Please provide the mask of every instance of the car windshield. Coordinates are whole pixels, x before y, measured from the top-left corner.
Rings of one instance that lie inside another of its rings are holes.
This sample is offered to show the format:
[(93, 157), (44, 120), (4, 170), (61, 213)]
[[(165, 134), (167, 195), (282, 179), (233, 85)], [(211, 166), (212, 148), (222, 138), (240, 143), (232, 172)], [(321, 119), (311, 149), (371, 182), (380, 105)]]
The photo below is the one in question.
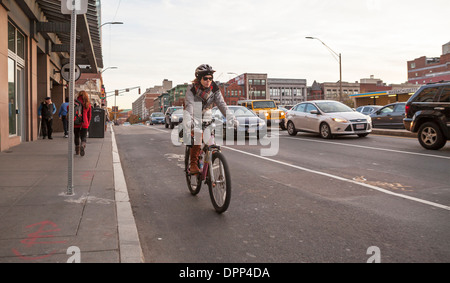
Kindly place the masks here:
[(269, 108), (276, 108), (275, 103), (274, 101), (257, 101), (253, 102), (253, 107), (254, 109)]
[(182, 117), (183, 113), (184, 110), (183, 109), (179, 109), (179, 110), (174, 111), (172, 115), (181, 115)]
[[(244, 107), (229, 107), (229, 110), (233, 111), (234, 116), (237, 117), (244, 117), (255, 116), (255, 114), (251, 111), (248, 109)], [(220, 114), (220, 111), (219, 112)]]
[(164, 114), (162, 113), (154, 113), (153, 112), (152, 117), (164, 117)]
[(349, 107), (342, 103), (333, 101), (329, 101), (325, 102), (317, 102), (316, 104), (322, 112), (327, 113), (331, 113), (348, 112), (352, 112), (353, 110)]

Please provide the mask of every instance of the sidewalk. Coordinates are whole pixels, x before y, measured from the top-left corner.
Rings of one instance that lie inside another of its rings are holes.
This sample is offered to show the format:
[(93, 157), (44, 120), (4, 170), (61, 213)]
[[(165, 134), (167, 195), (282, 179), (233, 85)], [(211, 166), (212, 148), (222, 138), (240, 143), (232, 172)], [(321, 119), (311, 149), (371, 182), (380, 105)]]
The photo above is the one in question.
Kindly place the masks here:
[(83, 263), (103, 263), (144, 262), (123, 174), (112, 130), (109, 126), (104, 139), (88, 139), (85, 157), (74, 156), (74, 172), (73, 176), (74, 196), (67, 196), (68, 174), (68, 139), (63, 138), (62, 133), (57, 133), (52, 140), (41, 140), (22, 144), (0, 154), (0, 262), (64, 263), (68, 261), (79, 261)]

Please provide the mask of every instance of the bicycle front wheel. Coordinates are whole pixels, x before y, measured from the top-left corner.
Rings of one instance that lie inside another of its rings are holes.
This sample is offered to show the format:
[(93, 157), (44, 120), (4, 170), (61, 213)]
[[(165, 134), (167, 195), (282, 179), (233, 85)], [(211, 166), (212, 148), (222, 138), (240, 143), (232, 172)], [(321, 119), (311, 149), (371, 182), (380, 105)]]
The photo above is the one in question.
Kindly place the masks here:
[(200, 192), (201, 187), (202, 183), (201, 178), (201, 174), (193, 175), (190, 174), (190, 153), (191, 147), (187, 146), (186, 148), (185, 155), (185, 171), (188, 188), (191, 194), (195, 196), (196, 195)]
[(209, 179), (208, 183), (211, 201), (217, 213), (221, 214), (227, 210), (229, 206), (231, 198), (231, 177), (228, 165), (225, 158), (223, 154), (219, 152), (214, 152), (212, 158), (212, 164), (211, 169), (215, 180), (211, 180), (211, 174), (209, 174)]

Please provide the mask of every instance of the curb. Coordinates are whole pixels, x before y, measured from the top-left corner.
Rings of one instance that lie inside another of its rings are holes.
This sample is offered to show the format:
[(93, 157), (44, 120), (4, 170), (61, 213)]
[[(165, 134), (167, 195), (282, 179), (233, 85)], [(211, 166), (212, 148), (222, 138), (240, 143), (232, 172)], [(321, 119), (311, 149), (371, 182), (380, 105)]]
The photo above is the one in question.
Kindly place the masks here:
[(121, 164), (115, 137), (113, 126), (111, 126), (112, 138), (112, 147), (114, 176), (115, 198), (117, 215), (120, 259), (120, 263), (143, 263), (144, 259), (136, 225), (132, 210), (125, 179)]

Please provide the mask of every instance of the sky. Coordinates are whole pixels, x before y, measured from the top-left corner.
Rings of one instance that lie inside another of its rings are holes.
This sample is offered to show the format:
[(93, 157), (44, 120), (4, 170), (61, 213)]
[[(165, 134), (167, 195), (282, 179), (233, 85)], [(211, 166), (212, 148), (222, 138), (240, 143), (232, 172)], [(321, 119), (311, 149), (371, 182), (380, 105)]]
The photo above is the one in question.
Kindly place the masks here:
[[(450, 1), (443, 0), (244, 0), (101, 0), (101, 14), (102, 24), (114, 21), (124, 22), (120, 25), (105, 24), (102, 28), (103, 74), (104, 84), (107, 92), (140, 86), (142, 95), (147, 88), (162, 84), (164, 78), (172, 81), (174, 86), (193, 81), (195, 68), (202, 64), (210, 64), (216, 71), (215, 80), (226, 81), (244, 73), (265, 73), (271, 78), (306, 79), (309, 87), (314, 82), (337, 82), (339, 78), (339, 60), (318, 40), (311, 40), (304, 37), (314, 37), (319, 39), (334, 52), (342, 56), (343, 81), (355, 82), (373, 75), (388, 84), (407, 82), (407, 62), (423, 56), (438, 57), (442, 54), (442, 46), (450, 41)], [(132, 109), (132, 103), (139, 97), (137, 89), (118, 97), (116, 102), (120, 109)], [(109, 107), (115, 104), (114, 96), (107, 99)]]

